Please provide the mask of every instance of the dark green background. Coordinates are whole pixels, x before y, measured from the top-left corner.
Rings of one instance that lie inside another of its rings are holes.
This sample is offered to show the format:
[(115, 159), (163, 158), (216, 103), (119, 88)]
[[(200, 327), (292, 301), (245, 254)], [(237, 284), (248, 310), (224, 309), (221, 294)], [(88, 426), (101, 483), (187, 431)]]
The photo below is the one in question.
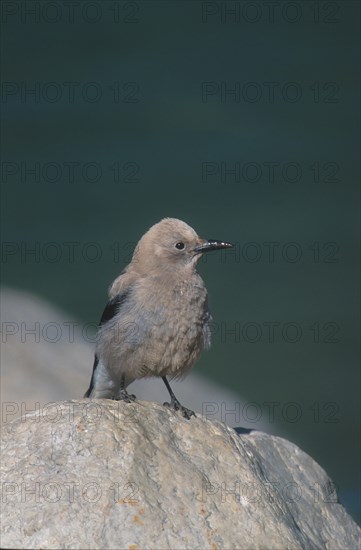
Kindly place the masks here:
[[(296, 2), (298, 14), (289, 2), (280, 2), (271, 19), (266, 2), (226, 2), (94, 2), (80, 2), (72, 22), (63, 2), (24, 3), (41, 11), (27, 16), (21, 2), (2, 2), (2, 170), (2, 239), (14, 247), (14, 254), (2, 258), (3, 284), (36, 292), (86, 322), (96, 322), (105, 303), (107, 286), (129, 260), (132, 244), (154, 223), (166, 216), (179, 217), (193, 226), (202, 236), (238, 242), (237, 255), (212, 254), (199, 269), (207, 283), (213, 314), (218, 327), (211, 353), (204, 355), (196, 368), (260, 406), (267, 421), (267, 402), (280, 402), (269, 430), (291, 439), (324, 467), (337, 486), (342, 501), (356, 519), (359, 513), (359, 246), (358, 242), (359, 120), (359, 2)], [(252, 181), (253, 171), (237, 180), (231, 175), (202, 177), (202, 164), (226, 162), (228, 168), (253, 162), (263, 168), (259, 181)], [(276, 330), (274, 343), (270, 343), (264, 322), (298, 323), (302, 330), (300, 341), (291, 344)], [(252, 330), (245, 336), (222, 335), (222, 329), (252, 322), (263, 329), (261, 339), (251, 344)], [(240, 86), (240, 97), (214, 95), (202, 98), (203, 82), (224, 83), (228, 89)], [(292, 242), (298, 245), (303, 255), (295, 263), (281, 256), (282, 247)], [(98, 163), (103, 173), (97, 182), (83, 176), (80, 169), (87, 163)], [(302, 173), (296, 182), (282, 175), (283, 164), (297, 162)], [(21, 175), (21, 163), (28, 168), (38, 163), (47, 173)], [(295, 409), (288, 409), (289, 416), (280, 414), (294, 401), (303, 415), (294, 422), (290, 421)], [(39, 247), (40, 258), (20, 253), (20, 246)], [(280, 243), (273, 262), (269, 261), (266, 242)], [(265, 162), (279, 162), (273, 182), (269, 180)], [(69, 180), (66, 162), (79, 162), (74, 181)], [(73, 102), (69, 101), (66, 82), (78, 82)], [(94, 86), (84, 95), (88, 82), (95, 82), (102, 95), (93, 103)], [(74, 262), (69, 260), (65, 243), (77, 243)], [(38, 83), (39, 97), (20, 94)], [(262, 257), (251, 262), (255, 250), (246, 243), (257, 243)], [(118, 161), (121, 175), (115, 182), (111, 166)], [(314, 323), (320, 323), (320, 342), (314, 343)], [(51, 262), (55, 249), (47, 244), (54, 242), (63, 255)], [(91, 262), (95, 250), (88, 243), (96, 243), (103, 254)], [(276, 83), (274, 98), (269, 99), (267, 82)], [(114, 101), (114, 81), (120, 89), (119, 101)], [(63, 172), (57, 176), (50, 163), (58, 163)], [(318, 179), (314, 175), (314, 162), (321, 168)], [(236, 16), (223, 11), (236, 5)], [(329, 336), (331, 327), (337, 326), (337, 334)], [(302, 92), (293, 102), (295, 87)], [(262, 94), (252, 102), (256, 88)], [(117, 4), (119, 21), (113, 19)], [(9, 176), (9, 167), (18, 173)], [(117, 246), (121, 255), (113, 257)], [(129, 177), (134, 165), (137, 173)]]

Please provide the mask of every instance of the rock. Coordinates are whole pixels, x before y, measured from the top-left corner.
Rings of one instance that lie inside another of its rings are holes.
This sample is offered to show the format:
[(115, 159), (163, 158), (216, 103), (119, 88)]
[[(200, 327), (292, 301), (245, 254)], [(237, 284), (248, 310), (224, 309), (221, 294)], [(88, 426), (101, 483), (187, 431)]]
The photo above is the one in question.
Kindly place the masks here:
[(2, 548), (89, 548), (234, 549), (355, 549), (359, 547), (361, 531), (338, 501), (332, 483), (321, 467), (295, 445), (283, 439), (255, 431), (239, 430), (240, 434), (223, 424), (196, 417), (189, 420), (163, 406), (146, 402), (126, 403), (106, 400), (57, 402), (38, 413), (32, 413), (6, 424), (3, 429), (2, 458)]

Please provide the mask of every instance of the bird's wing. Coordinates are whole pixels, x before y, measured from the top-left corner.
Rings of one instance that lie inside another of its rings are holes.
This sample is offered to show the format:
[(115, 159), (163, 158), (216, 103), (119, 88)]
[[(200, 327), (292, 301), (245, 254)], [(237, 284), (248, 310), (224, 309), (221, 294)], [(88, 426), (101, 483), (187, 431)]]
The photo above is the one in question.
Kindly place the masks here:
[(129, 291), (125, 291), (124, 293), (118, 294), (113, 298), (109, 300), (105, 307), (99, 323), (99, 327), (105, 323), (113, 318), (118, 312), (121, 306), (127, 298)]
[[(105, 323), (109, 321), (116, 315), (129, 294), (129, 289), (122, 293), (118, 294), (108, 301), (106, 305), (100, 320), (98, 327), (99, 328)], [(95, 353), (92, 375), (90, 385), (87, 391), (84, 395), (84, 397), (89, 397), (93, 389), (94, 385), (94, 379), (95, 373), (99, 360)]]

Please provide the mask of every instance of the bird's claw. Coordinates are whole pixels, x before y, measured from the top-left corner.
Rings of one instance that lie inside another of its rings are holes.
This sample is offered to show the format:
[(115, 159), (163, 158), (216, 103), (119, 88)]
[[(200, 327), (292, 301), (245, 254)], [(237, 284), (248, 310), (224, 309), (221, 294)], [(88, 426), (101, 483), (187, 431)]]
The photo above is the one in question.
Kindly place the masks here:
[(182, 406), (178, 400), (171, 400), (171, 403), (166, 402), (162, 405), (168, 408), (172, 409), (176, 411), (180, 411), (181, 412), (183, 417), (189, 420), (192, 416), (196, 416), (194, 412), (194, 411)]
[(120, 390), (118, 393), (117, 397), (115, 397), (112, 399), (119, 401), (124, 401), (128, 403), (131, 403), (135, 401), (136, 400), (136, 396), (133, 394), (127, 394), (129, 393), (125, 390)]

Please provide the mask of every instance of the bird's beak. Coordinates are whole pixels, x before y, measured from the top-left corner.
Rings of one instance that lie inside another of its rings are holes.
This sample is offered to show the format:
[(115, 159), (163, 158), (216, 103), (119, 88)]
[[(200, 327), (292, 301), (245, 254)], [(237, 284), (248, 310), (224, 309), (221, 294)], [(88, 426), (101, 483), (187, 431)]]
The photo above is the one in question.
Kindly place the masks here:
[(199, 254), (206, 252), (222, 249), (230, 248), (234, 246), (233, 244), (221, 241), (209, 239), (210, 240), (205, 240), (194, 248), (194, 253)]

